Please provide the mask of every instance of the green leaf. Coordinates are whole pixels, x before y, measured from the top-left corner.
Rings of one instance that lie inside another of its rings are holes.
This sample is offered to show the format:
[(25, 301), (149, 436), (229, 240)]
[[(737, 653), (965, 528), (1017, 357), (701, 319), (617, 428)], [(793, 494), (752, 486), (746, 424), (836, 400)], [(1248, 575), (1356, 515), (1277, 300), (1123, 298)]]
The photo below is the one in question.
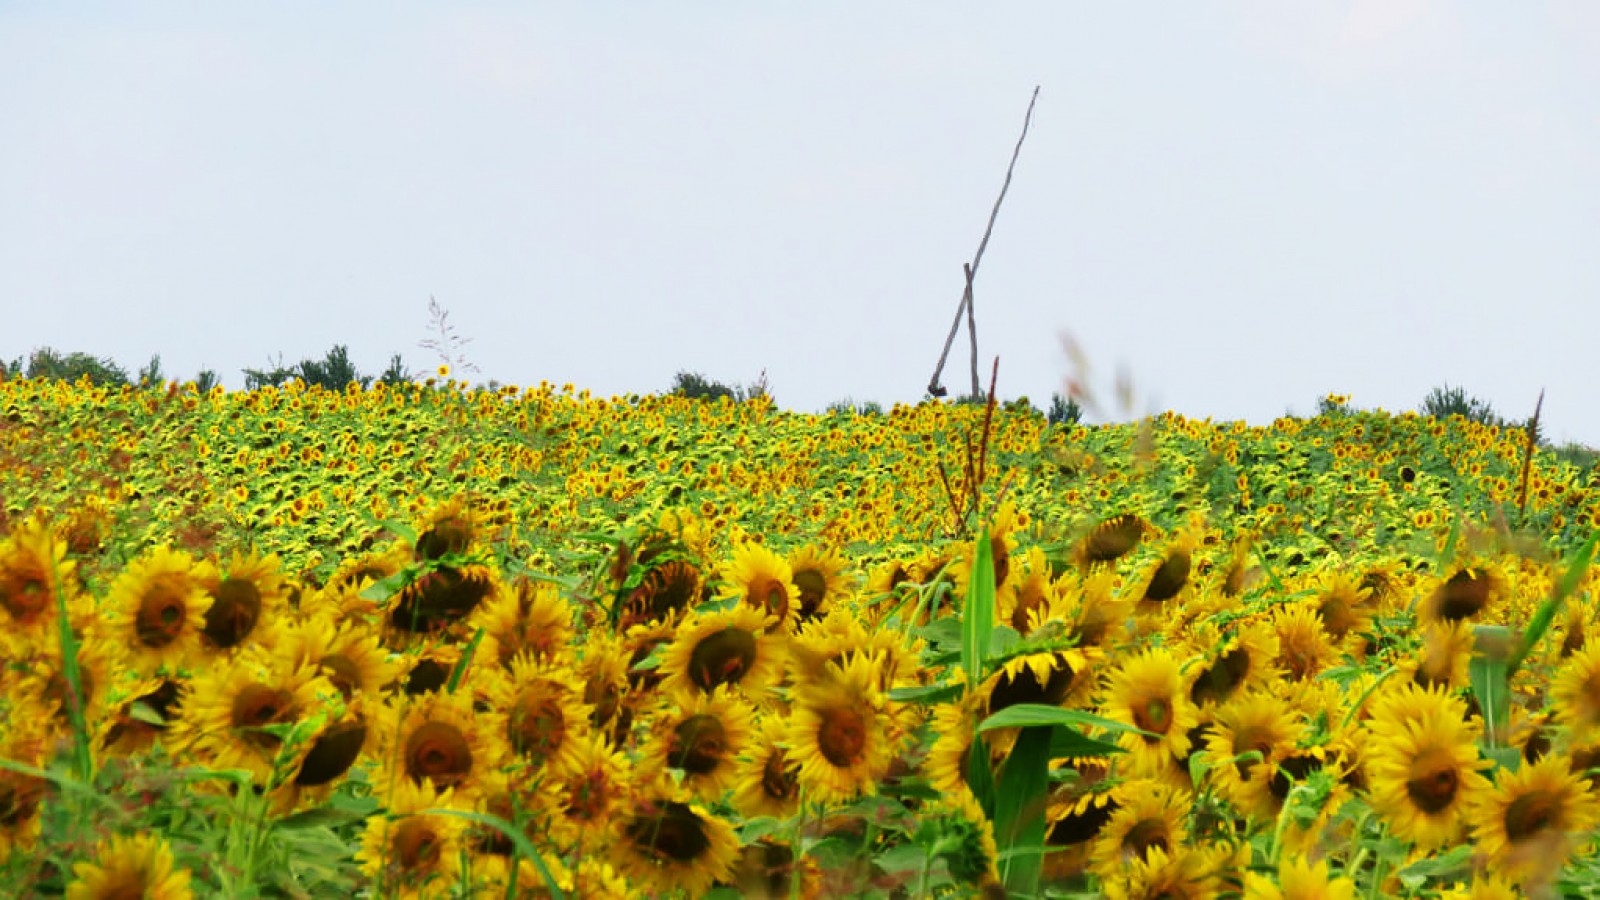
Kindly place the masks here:
[(1115, 744), (1089, 737), (1070, 727), (1058, 726), (1053, 729), (1050, 752), (1052, 759), (1069, 758), (1095, 758), (1108, 756), (1125, 752), (1121, 747)]
[(1508, 662), (1501, 653), (1483, 650), (1484, 646), (1495, 647), (1508, 645), (1510, 637), (1510, 629), (1504, 626), (1476, 626), (1475, 631), (1475, 642), (1479, 647), (1469, 661), (1469, 675), (1470, 687), (1478, 702), (1485, 727), (1481, 739), (1482, 746), (1487, 751), (1508, 746), (1510, 703)]
[(993, 816), (995, 805), (995, 789), (994, 776), (990, 761), (990, 752), (986, 741), (981, 734), (975, 734), (969, 748), (967, 762), (968, 784), (986, 815)]
[(528, 859), (539, 872), (551, 897), (555, 900), (563, 900), (564, 894), (540, 855), (525, 833), (510, 822), (493, 814), (441, 808), (429, 808), (420, 814), (452, 816), (494, 828), (512, 842), (516, 850), (516, 856)]
[(416, 573), (404, 569), (399, 572), (375, 582), (361, 591), (359, 596), (363, 599), (381, 603), (389, 599), (409, 584)]
[(1053, 729), (1048, 727), (1029, 727), (1022, 731), (1004, 765), (997, 794), (994, 824), (997, 846), (1002, 854), (1009, 854), (1002, 868), (1002, 880), (1008, 894), (1020, 896), (1037, 896), (1042, 866), (1049, 788), (1048, 770)]
[(958, 699), (964, 689), (963, 685), (957, 684), (953, 685), (935, 684), (931, 685), (901, 688), (892, 688), (889, 693), (889, 697), (893, 702), (929, 705), (945, 703)]
[(287, 831), (300, 830), (321, 827), (335, 828), (363, 820), (366, 816), (350, 810), (327, 807), (319, 807), (287, 816), (273, 823), (274, 828)]
[(1021, 635), (1009, 626), (999, 625), (994, 628), (991, 635), (987, 654), (989, 659), (997, 659), (1004, 656), (1013, 650), (1021, 641)]
[(968, 683), (975, 686), (983, 681), (983, 668), (992, 633), (995, 608), (995, 582), (989, 535), (986, 527), (979, 530), (975, 558), (962, 617), (963, 632), (962, 663), (968, 677)]
[(459, 685), (472, 661), (476, 651), (485, 634), (485, 628), (480, 626), (462, 652), (460, 657), (450, 676), (446, 690), (446, 694), (453, 694)]
[(1042, 704), (1015, 704), (990, 715), (979, 724), (978, 731), (984, 732), (999, 728), (1054, 725), (1099, 727), (1113, 732), (1137, 734), (1150, 737), (1159, 737), (1128, 724), (1076, 710)]
[(875, 858), (876, 865), (889, 875), (919, 872), (927, 860), (927, 852), (925, 848), (915, 843), (903, 843), (879, 854)]

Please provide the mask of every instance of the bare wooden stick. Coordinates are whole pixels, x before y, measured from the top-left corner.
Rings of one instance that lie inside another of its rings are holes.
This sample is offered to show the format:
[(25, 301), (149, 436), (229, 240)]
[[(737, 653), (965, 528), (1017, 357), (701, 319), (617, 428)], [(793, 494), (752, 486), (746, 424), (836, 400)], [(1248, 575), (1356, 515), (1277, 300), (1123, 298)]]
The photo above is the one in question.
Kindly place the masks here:
[(964, 264), (965, 283), (964, 300), (967, 312), (967, 319), (971, 350), (971, 397), (976, 398), (980, 395), (981, 388), (978, 376), (978, 346), (975, 327), (975, 301), (973, 284), (974, 270), (971, 265)]
[[(927, 388), (929, 394), (934, 397), (943, 397), (947, 392), (938, 382), (965, 310), (969, 316), (969, 328), (971, 320), (972, 283), (993, 230), (998, 214), (1011, 182), (1014, 169), (1029, 128), (1039, 89), (1036, 84), (1030, 99), (1021, 133), (1016, 144), (1000, 191), (992, 210), (978, 248), (971, 263), (966, 269), (966, 285), (944, 347)], [(980, 390), (976, 374), (976, 338), (973, 334), (973, 396), (977, 396)]]
[(1526, 444), (1519, 491), (1519, 519), (1525, 524), (1532, 458), (1538, 438), (1538, 430), (1544, 390), (1541, 389), (1534, 414), (1526, 426)]

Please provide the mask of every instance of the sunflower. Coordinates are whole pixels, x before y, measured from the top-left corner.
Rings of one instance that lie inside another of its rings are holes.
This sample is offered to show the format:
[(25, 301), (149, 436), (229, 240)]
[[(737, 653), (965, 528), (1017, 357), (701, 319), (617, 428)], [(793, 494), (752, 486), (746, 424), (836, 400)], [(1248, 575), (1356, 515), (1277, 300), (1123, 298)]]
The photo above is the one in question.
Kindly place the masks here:
[(257, 651), (216, 663), (187, 686), (180, 700), (176, 721), (172, 723), (170, 740), (175, 752), (194, 753), (214, 769), (246, 769), (263, 785), (272, 781), (275, 771), (284, 771), (283, 752), (291, 752), (294, 766), (309, 746), (286, 747), (283, 738), (272, 727), (299, 724), (321, 711), (339, 696), (333, 685), (312, 667), (275, 669), (266, 653)]
[(440, 565), (422, 573), (396, 595), (390, 607), (387, 623), (393, 640), (402, 645), (410, 634), (441, 632), (467, 620), (482, 603), (507, 589), (494, 570), (486, 565), (472, 563), (460, 567)]
[(347, 699), (357, 694), (376, 697), (382, 689), (400, 677), (404, 665), (382, 646), (377, 635), (366, 625), (354, 621), (335, 626), (333, 613), (318, 613), (287, 625), (279, 631), (273, 649), (280, 664), (292, 669), (311, 664), (320, 669)]
[(484, 638), (478, 651), (487, 659), (497, 660), (502, 667), (509, 668), (514, 657), (525, 652), (542, 661), (552, 661), (569, 650), (573, 634), (573, 610), (556, 585), (523, 577), (516, 580), (512, 590), (498, 592), (474, 612), (472, 622), (484, 629)]
[(382, 767), (374, 783), (381, 786), (399, 782), (430, 783), (440, 790), (453, 790), (458, 797), (475, 796), (485, 773), (497, 768), (509, 752), (501, 738), (482, 724), (466, 691), (451, 694), (435, 692), (415, 697), (398, 696), (390, 700), (379, 717), (381, 741), (378, 754)]
[[(102, 740), (113, 719), (108, 714), (116, 676), (125, 668), (123, 648), (110, 638), (97, 636), (96, 630), (79, 637), (76, 656), (79, 693), (74, 693), (66, 673), (66, 662), (60, 651), (60, 633), (54, 630), (25, 651), (8, 642), (16, 634), (0, 634), (0, 658), (10, 657), (11, 674), (16, 678), (15, 695), (37, 701), (48, 715), (41, 723), (65, 737), (73, 729), (72, 707), (81, 703), (82, 719), (96, 741)], [(0, 684), (7, 673), (0, 668)]]
[(682, 891), (691, 896), (701, 896), (715, 883), (730, 878), (739, 850), (739, 841), (730, 822), (697, 806), (676, 798), (666, 785), (659, 785), (648, 798), (638, 802), (621, 824), (623, 837), (612, 849), (614, 864), (637, 879), (636, 886), (662, 893)]
[(216, 573), (205, 583), (212, 600), (204, 615), (202, 631), (207, 649), (232, 650), (250, 639), (267, 633), (287, 602), (287, 585), (279, 569), (281, 564), (276, 555), (262, 556), (254, 552), (244, 555), (235, 552), (224, 573)]
[(290, 802), (299, 803), (303, 798), (322, 799), (335, 788), (346, 773), (361, 759), (370, 755), (372, 730), (368, 722), (368, 700), (363, 696), (346, 706), (342, 715), (331, 717), (309, 741), (298, 768), (289, 783), (292, 787)]
[(799, 594), (799, 616), (802, 621), (820, 617), (849, 593), (849, 584), (844, 574), (846, 560), (834, 550), (821, 548), (813, 543), (791, 550), (787, 557), (791, 570), (793, 582)]
[(624, 810), (631, 805), (634, 794), (632, 764), (628, 757), (614, 748), (603, 735), (590, 733), (576, 743), (569, 765), (541, 786), (541, 792), (549, 792), (555, 800), (557, 815), (552, 817), (555, 826), (570, 834), (570, 842), (591, 849), (608, 846), (621, 837), (614, 828)]
[(1427, 851), (1453, 841), (1462, 830), (1465, 812), (1475, 797), (1489, 789), (1489, 782), (1481, 773), (1489, 764), (1478, 755), (1477, 741), (1481, 727), (1477, 720), (1469, 720), (1465, 703), (1445, 692), (1406, 683), (1371, 700), (1364, 769), (1368, 783), (1368, 800), (1373, 809), (1387, 820), (1393, 833)]
[(1291, 679), (1301, 680), (1314, 678), (1338, 659), (1338, 651), (1324, 629), (1317, 605), (1309, 603), (1290, 603), (1274, 609), (1272, 621), (1279, 638), (1279, 652), (1277, 663)]
[(877, 664), (863, 655), (853, 655), (843, 666), (829, 665), (830, 678), (796, 686), (787, 739), (790, 756), (798, 766), (798, 778), (807, 796), (821, 802), (847, 801), (863, 793), (872, 794), (888, 769), (897, 740), (890, 727), (893, 710), (881, 688)]
[[(41, 832), (40, 808), (49, 791), (47, 780), (10, 769), (0, 768), (0, 864), (4, 864), (13, 851), (33, 849)], [(26, 716), (27, 708), (20, 705), (11, 707), (8, 712), (13, 723), (0, 738), (0, 758), (38, 768), (48, 765), (53, 743), (44, 730), (41, 716)]]
[(1136, 611), (1145, 615), (1166, 611), (1170, 602), (1174, 608), (1181, 608), (1186, 599), (1193, 595), (1194, 583), (1190, 577), (1194, 567), (1194, 554), (1199, 545), (1200, 533), (1196, 527), (1187, 527), (1175, 533), (1162, 550), (1158, 558), (1152, 560), (1132, 583), (1130, 597), (1137, 602)]
[(618, 631), (625, 631), (635, 625), (660, 621), (673, 624), (702, 597), (703, 576), (698, 566), (690, 560), (674, 556), (652, 564), (638, 580), (637, 584), (628, 594), (618, 624)]
[(722, 568), (721, 574), (724, 585), (722, 596), (736, 598), (775, 619), (778, 629), (784, 631), (793, 630), (798, 620), (799, 612), (799, 591), (793, 581), (792, 569), (787, 561), (763, 545), (756, 543), (746, 543), (736, 551), (732, 560)]
[[(1216, 709), (1212, 730), (1205, 740), (1212, 764), (1207, 770), (1219, 793), (1244, 814), (1265, 820), (1277, 816), (1281, 802), (1272, 789), (1279, 763), (1289, 757), (1304, 731), (1292, 708), (1280, 698), (1264, 691), (1251, 691), (1239, 695)], [(1237, 757), (1250, 752), (1260, 753), (1261, 760), (1242, 760)]]
[(651, 725), (651, 736), (639, 753), (645, 766), (652, 771), (670, 768), (683, 771), (682, 786), (701, 800), (717, 800), (734, 781), (740, 767), (737, 758), (749, 744), (753, 730), (754, 713), (750, 705), (724, 686), (709, 694), (680, 695), (680, 702), (660, 710)]
[(741, 896), (768, 899), (793, 896), (814, 900), (819, 894), (817, 881), (820, 870), (814, 859), (803, 857), (797, 860), (793, 846), (768, 838), (762, 838), (742, 847), (733, 872), (725, 884)]
[(402, 778), (388, 794), (388, 816), (371, 816), (362, 835), (360, 850), (354, 855), (363, 870), (387, 896), (392, 892), (401, 897), (450, 897), (459, 875), (464, 827), (461, 818), (424, 812), (438, 808), (452, 808), (455, 799), (451, 790), (438, 791), (429, 782), (415, 783)]
[(444, 503), (429, 513), (419, 530), (414, 549), (415, 558), (419, 561), (437, 561), (448, 555), (464, 555), (478, 537), (479, 525), (473, 511), (458, 497)]
[(482, 727), (488, 732), (501, 735), (517, 759), (533, 770), (564, 771), (576, 764), (577, 747), (586, 737), (591, 726), (592, 710), (582, 702), (583, 688), (569, 667), (542, 662), (528, 655), (520, 655), (514, 659), (509, 672), (503, 669), (484, 670), (479, 688), (489, 710), (482, 714)]
[(1117, 600), (1115, 596), (1116, 576), (1114, 572), (1106, 570), (1079, 577), (1067, 576), (1057, 583), (1065, 602), (1065, 619), (1070, 622), (1069, 633), (1078, 648), (1098, 647), (1107, 648), (1115, 645), (1128, 631), (1127, 624), (1135, 605), (1130, 601)]
[(1013, 705), (1022, 704), (1065, 705), (1074, 694), (1081, 694), (1093, 684), (1086, 674), (1088, 666), (1084, 653), (1075, 650), (1060, 650), (1052, 652), (1029, 653), (1011, 658), (987, 681), (984, 690), (988, 695), (988, 714), (993, 714)]
[(1197, 629), (1194, 644), (1206, 649), (1203, 667), (1193, 681), (1190, 691), (1190, 699), (1201, 708), (1226, 701), (1238, 692), (1266, 685), (1281, 674), (1275, 663), (1281, 649), (1277, 632), (1270, 622), (1260, 619), (1242, 621), (1230, 632), (1219, 632), (1207, 622)]
[(66, 558), (67, 546), (43, 520), (35, 518), (20, 525), (0, 544), (0, 609), (8, 615), (6, 632), (25, 638), (39, 639), (45, 637), (56, 620), (56, 604), (58, 592), (64, 592), (70, 597), (75, 595), (74, 562)]
[(776, 620), (762, 608), (742, 603), (720, 612), (690, 614), (678, 628), (661, 661), (662, 689), (670, 693), (705, 694), (725, 685), (752, 698), (759, 697), (782, 676), (784, 662), (783, 647), (777, 635), (768, 633), (777, 627)]
[(138, 834), (130, 836), (114, 836), (98, 844), (94, 852), (94, 862), (77, 862), (73, 868), (75, 879), (66, 889), (67, 900), (116, 900), (133, 897), (143, 900), (188, 900), (194, 896), (190, 888), (190, 871), (176, 867), (171, 849), (160, 837), (152, 834)]
[(796, 766), (790, 761), (787, 749), (783, 745), (788, 729), (787, 723), (777, 714), (768, 714), (759, 720), (751, 752), (747, 754), (735, 777), (732, 801), (735, 808), (748, 819), (764, 816), (787, 820), (798, 811), (800, 796)]
[(1115, 795), (1120, 780), (1110, 778), (1110, 767), (1104, 759), (1069, 760), (1064, 768), (1052, 772), (1052, 777), (1067, 776), (1051, 790), (1046, 814), (1047, 828), (1045, 843), (1051, 849), (1044, 859), (1045, 872), (1052, 878), (1074, 877), (1086, 871), (1091, 858), (1094, 842), (1119, 808)]
[(1466, 621), (1437, 620), (1422, 624), (1423, 642), (1420, 656), (1403, 661), (1400, 666), (1402, 672), (1409, 671), (1417, 684), (1427, 687), (1438, 686), (1453, 690), (1468, 686), (1469, 664), (1474, 644), (1473, 626)]
[(1110, 880), (1133, 863), (1148, 860), (1153, 849), (1171, 853), (1189, 843), (1187, 821), (1191, 805), (1189, 795), (1161, 782), (1138, 779), (1122, 784), (1112, 792), (1116, 807), (1092, 844), (1090, 869), (1102, 879)]
[(1136, 548), (1151, 527), (1136, 514), (1126, 512), (1111, 517), (1095, 525), (1076, 547), (1075, 558), (1080, 567), (1103, 565), (1114, 562)]
[(1200, 723), (1198, 711), (1191, 701), (1177, 659), (1167, 649), (1155, 648), (1127, 659), (1106, 677), (1101, 703), (1102, 715), (1133, 726), (1148, 734), (1120, 733), (1117, 743), (1129, 752), (1134, 774), (1154, 775), (1171, 767), (1173, 760), (1186, 757), (1191, 744), (1190, 732)]
[[(976, 724), (989, 700), (989, 694), (982, 691), (966, 691), (959, 701), (937, 705), (933, 715), (932, 730), (936, 737), (923, 763), (924, 772), (933, 788), (943, 794), (948, 795), (964, 791), (970, 792), (968, 762), (976, 734)], [(954, 682), (965, 683), (964, 673), (958, 673)]]
[(1323, 627), (1334, 643), (1342, 645), (1349, 638), (1357, 638), (1371, 627), (1375, 611), (1372, 600), (1373, 590), (1369, 587), (1364, 588), (1354, 576), (1341, 572), (1337, 572), (1326, 576), (1315, 602)]
[(841, 665), (852, 655), (864, 655), (877, 660), (881, 677), (880, 690), (915, 682), (922, 669), (919, 663), (920, 638), (912, 647), (906, 647), (902, 631), (887, 628), (869, 629), (848, 608), (836, 607), (821, 619), (804, 623), (789, 640), (788, 655), (790, 677), (797, 682), (811, 682), (825, 678), (828, 664)]
[(1481, 620), (1490, 609), (1501, 605), (1510, 593), (1507, 579), (1498, 566), (1487, 562), (1478, 562), (1458, 566), (1448, 575), (1439, 577), (1418, 611), (1419, 618), (1426, 622), (1472, 619)]
[(1167, 849), (1151, 846), (1142, 857), (1130, 860), (1129, 864), (1101, 883), (1101, 889), (1110, 900), (1210, 900), (1220, 893), (1218, 852), (1180, 846)]
[(961, 884), (980, 888), (987, 895), (1000, 890), (998, 867), (999, 853), (991, 822), (976, 799), (968, 791), (941, 797), (927, 808), (926, 818), (934, 823), (937, 836), (931, 843), (943, 849), (937, 855), (943, 859), (952, 878)]
[(1051, 568), (1043, 550), (1038, 547), (1030, 547), (1025, 555), (1013, 589), (1002, 598), (997, 596), (997, 602), (1001, 602), (998, 612), (997, 621), (1009, 623), (1019, 634), (1026, 636), (1046, 623), (1065, 616), (1060, 593), (1052, 577)]
[(1575, 848), (1589, 840), (1600, 821), (1600, 799), (1588, 790), (1588, 782), (1572, 771), (1568, 757), (1552, 754), (1514, 771), (1501, 770), (1496, 786), (1479, 794), (1470, 815), (1474, 842), (1497, 874), (1546, 884), (1564, 865)]
[(1550, 688), (1550, 699), (1555, 708), (1558, 719), (1567, 729), (1570, 742), (1575, 745), (1591, 744), (1600, 741), (1600, 643), (1596, 643), (1572, 654), (1562, 665), (1555, 676)]
[(1253, 872), (1246, 874), (1244, 900), (1355, 900), (1356, 884), (1348, 877), (1334, 877), (1329, 874), (1327, 860), (1322, 860), (1313, 865), (1306, 857), (1285, 855), (1279, 864), (1277, 884), (1266, 876)]
[(215, 567), (208, 561), (196, 562), (184, 552), (160, 545), (133, 562), (111, 584), (107, 599), (109, 623), (126, 643), (132, 664), (139, 673), (177, 672), (199, 652), (205, 613), (213, 601), (205, 586), (216, 580)]

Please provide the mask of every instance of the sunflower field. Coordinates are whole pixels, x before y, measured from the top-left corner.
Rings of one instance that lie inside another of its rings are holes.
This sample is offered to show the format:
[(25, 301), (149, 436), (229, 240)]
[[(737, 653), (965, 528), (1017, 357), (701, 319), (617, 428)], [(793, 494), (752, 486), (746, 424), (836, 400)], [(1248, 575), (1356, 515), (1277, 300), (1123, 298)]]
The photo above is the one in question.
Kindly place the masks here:
[(333, 392), (298, 384), (239, 393), (0, 380), (0, 895), (8, 897), (928, 897), (1274, 898), (1600, 896), (1600, 581), (1590, 568), (1600, 516), (1600, 477), (1534, 447), (1524, 429), (1352, 410), (1258, 427), (1165, 414), (1124, 426), (1063, 426), (995, 402), (902, 404), (881, 415), (784, 413), (762, 397), (741, 403), (655, 396), (600, 399), (564, 386), (480, 391), (450, 380)]

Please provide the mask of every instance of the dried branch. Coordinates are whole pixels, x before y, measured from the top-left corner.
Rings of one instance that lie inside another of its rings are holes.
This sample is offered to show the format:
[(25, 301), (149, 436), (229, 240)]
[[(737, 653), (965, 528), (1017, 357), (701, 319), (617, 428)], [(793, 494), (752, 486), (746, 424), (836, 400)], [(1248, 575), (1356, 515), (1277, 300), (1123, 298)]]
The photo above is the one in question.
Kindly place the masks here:
[(975, 330), (972, 326), (973, 281), (990, 238), (1000, 209), (1012, 179), (1015, 166), (1028, 131), (1040, 87), (1035, 85), (1026, 113), (1022, 129), (1014, 149), (1001, 189), (993, 207), (980, 243), (970, 265), (964, 266), (966, 277), (964, 291), (945, 344), (927, 388), (929, 394), (934, 397), (943, 397), (948, 392), (938, 383), (964, 312), (968, 315), (969, 328), (972, 332), (972, 392), (975, 397), (979, 391), (976, 366), (977, 352)]
[(1526, 443), (1523, 466), (1521, 474), (1519, 496), (1519, 519), (1525, 522), (1531, 470), (1531, 462), (1538, 438), (1538, 430), (1544, 392), (1542, 388), (1533, 415), (1526, 427)]

